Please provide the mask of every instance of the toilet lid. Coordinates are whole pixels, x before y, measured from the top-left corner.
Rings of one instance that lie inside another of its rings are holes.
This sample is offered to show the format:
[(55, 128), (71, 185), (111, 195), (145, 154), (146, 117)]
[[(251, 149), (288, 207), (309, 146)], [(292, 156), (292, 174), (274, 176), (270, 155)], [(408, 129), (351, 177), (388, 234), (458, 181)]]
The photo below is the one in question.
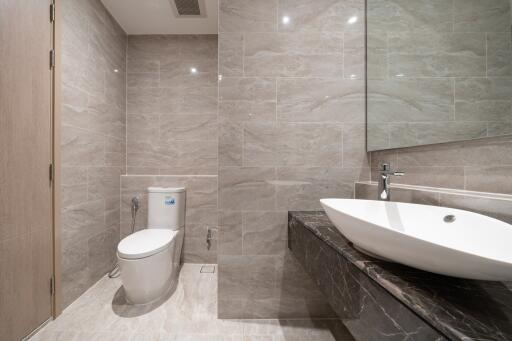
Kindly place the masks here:
[(121, 240), (117, 249), (119, 257), (127, 259), (138, 259), (147, 257), (155, 254), (165, 249), (169, 245), (173, 238), (177, 233), (177, 231), (166, 229), (143, 229), (128, 236)]

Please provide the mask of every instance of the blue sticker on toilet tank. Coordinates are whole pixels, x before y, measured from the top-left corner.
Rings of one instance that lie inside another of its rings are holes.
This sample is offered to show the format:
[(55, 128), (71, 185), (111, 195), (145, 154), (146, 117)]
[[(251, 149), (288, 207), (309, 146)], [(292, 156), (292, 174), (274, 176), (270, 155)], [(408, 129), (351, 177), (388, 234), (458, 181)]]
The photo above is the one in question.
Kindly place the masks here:
[(168, 206), (174, 206), (175, 204), (175, 198), (170, 197), (166, 197), (165, 200), (165, 205)]

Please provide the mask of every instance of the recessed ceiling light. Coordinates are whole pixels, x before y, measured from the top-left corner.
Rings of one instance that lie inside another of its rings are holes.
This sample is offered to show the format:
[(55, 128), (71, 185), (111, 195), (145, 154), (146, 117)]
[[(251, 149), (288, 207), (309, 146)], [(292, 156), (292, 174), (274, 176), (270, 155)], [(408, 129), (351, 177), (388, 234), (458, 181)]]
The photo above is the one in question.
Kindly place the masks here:
[(349, 24), (353, 24), (357, 22), (358, 21), (358, 17), (357, 16), (353, 16), (349, 18), (347, 22)]
[(193, 74), (195, 74), (199, 71), (194, 67), (192, 67), (191, 69), (190, 67), (190, 72)]
[(286, 24), (290, 23), (290, 17), (288, 16), (283, 16), (282, 19), (282, 23), (286, 25)]

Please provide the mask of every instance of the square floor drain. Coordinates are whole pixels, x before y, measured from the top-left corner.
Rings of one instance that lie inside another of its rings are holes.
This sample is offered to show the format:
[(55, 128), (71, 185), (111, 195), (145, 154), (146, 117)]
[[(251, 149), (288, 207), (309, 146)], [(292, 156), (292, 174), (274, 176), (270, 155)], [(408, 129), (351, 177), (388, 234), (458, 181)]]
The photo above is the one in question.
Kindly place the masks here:
[(215, 273), (215, 265), (203, 265), (202, 267), (201, 265), (200, 273)]

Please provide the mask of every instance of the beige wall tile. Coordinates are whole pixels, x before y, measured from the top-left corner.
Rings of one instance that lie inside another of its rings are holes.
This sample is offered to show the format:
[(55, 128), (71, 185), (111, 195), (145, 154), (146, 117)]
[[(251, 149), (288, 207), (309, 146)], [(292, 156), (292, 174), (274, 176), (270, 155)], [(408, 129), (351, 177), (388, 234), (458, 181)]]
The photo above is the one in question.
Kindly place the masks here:
[(364, 83), (357, 80), (337, 80), (317, 78), (310, 79), (298, 78), (280, 78), (277, 82), (277, 116), (278, 120), (297, 122), (357, 122), (364, 123), (365, 119), (364, 110)]
[(354, 182), (363, 179), (368, 179), (369, 174), (369, 170), (357, 168), (334, 168), (318, 167), (306, 168), (284, 167), (277, 169), (276, 194), (276, 205), (277, 209), (286, 211), (297, 210), (320, 210), (321, 206), (319, 200), (326, 197), (351, 198), (354, 196)]
[(100, 134), (90, 132), (70, 126), (64, 126), (61, 135), (61, 146), (62, 162), (63, 166), (87, 166), (92, 165), (97, 166), (101, 166), (105, 164), (104, 141), (104, 136)]
[(269, 32), (276, 31), (277, 27), (277, 0), (262, 0), (258, 1), (246, 0), (221, 0), (219, 3), (219, 32), (238, 32), (242, 31), (253, 32)]
[(221, 167), (219, 170), (219, 207), (223, 210), (274, 210), (275, 190), (273, 182), (275, 179), (275, 169), (267, 167)]
[(508, 30), (510, 25), (510, 2), (507, 0), (491, 0), (484, 3), (477, 0), (472, 0), (468, 1), (464, 0), (454, 0), (454, 31), (459, 32), (504, 32)]
[(455, 99), (456, 121), (509, 121), (512, 110), (512, 78), (466, 78), (455, 80)]
[[(318, 0), (314, 2), (306, 0), (279, 0), (279, 31), (305, 31), (309, 32), (324, 31), (336, 32), (349, 31), (363, 31), (364, 23), (364, 3), (357, 0), (336, 1), (330, 0)], [(282, 16), (288, 16), (290, 19), (288, 24), (282, 21)], [(356, 17), (358, 20), (354, 23), (348, 22), (351, 17)]]
[(421, 1), (393, 0), (388, 1), (370, 0), (368, 3), (368, 23), (370, 33), (378, 30), (394, 32), (413, 31), (417, 32), (432, 31), (446, 32), (451, 31), (453, 26), (452, 17), (454, 12), (452, 1), (436, 0), (427, 2)]
[(244, 166), (251, 166), (334, 166), (341, 165), (341, 140), (342, 136), (341, 127), (336, 125), (303, 123), (279, 123), (275, 124), (255, 123), (247, 123), (244, 129)]
[[(402, 202), (438, 206), (440, 203), (440, 194), (439, 192), (423, 190), (421, 188), (413, 189), (391, 186), (391, 200), (395, 202)], [(355, 183), (355, 198), (360, 199), (377, 200), (378, 194), (378, 187), (376, 182), (371, 183)]]
[(487, 122), (455, 122), (450, 122), (414, 123), (392, 123), (388, 125), (389, 131), (389, 148), (396, 148), (437, 143), (468, 140), (482, 138), (487, 136)]
[(218, 258), (222, 260), (219, 266), (219, 271), (222, 271), (225, 276), (219, 277), (219, 296), (225, 297), (245, 299), (249, 298), (256, 299), (263, 299), (272, 298), (275, 290), (277, 275), (277, 270), (276, 265), (281, 256), (250, 255), (246, 256), (241, 256), (223, 255)]
[(441, 206), (457, 208), (479, 213), (510, 223), (512, 222), (512, 213), (511, 215), (512, 202), (510, 199), (500, 198), (495, 198), (488, 196), (481, 196), (477, 194), (472, 195), (469, 191), (467, 194), (460, 194), (440, 193), (440, 204)]
[(128, 144), (127, 157), (128, 173), (133, 174), (163, 174), (167, 175), (180, 174), (198, 175), (203, 174), (217, 174), (218, 153), (217, 142), (217, 35), (211, 35), (162, 35), (160, 36), (130, 36), (128, 44), (128, 74), (141, 77), (142, 71), (151, 76), (150, 81), (142, 80), (143, 85), (128, 81), (127, 98), (128, 125), (127, 130), (127, 138)]
[(437, 77), (486, 76), (486, 70), (485, 59), (486, 53), (485, 34), (479, 33), (406, 33), (394, 33), (389, 35), (388, 43), (389, 53), (389, 69), (390, 77), (400, 74), (410, 77)]
[(466, 184), (465, 188), (468, 190), (475, 191), (496, 193), (511, 194), (512, 192), (512, 172), (511, 174), (512, 166), (480, 166), (476, 167), (465, 167), (466, 180)]
[(369, 168), (370, 164), (370, 159), (365, 147), (366, 143), (366, 124), (345, 124), (343, 127), (342, 156), (342, 161), (341, 163), (343, 167), (364, 168)]
[(245, 212), (243, 215), (243, 255), (267, 255), (282, 254), (286, 251), (287, 233), (287, 212), (269, 212), (264, 211), (260, 212)]
[(230, 33), (219, 33), (219, 74), (224, 77), (235, 76), (243, 76), (243, 60), (244, 38), (243, 34), (238, 32)]
[(88, 187), (87, 191), (89, 200), (106, 199), (110, 197), (119, 197), (120, 180), (120, 176), (124, 173), (124, 169), (116, 167), (88, 167)]
[(219, 255), (242, 254), (243, 236), (243, 221), (242, 212), (238, 211), (224, 211), (220, 213), (219, 226), (218, 251)]
[(63, 62), (62, 79), (62, 100), (61, 155), (63, 167), (61, 221), (63, 305), (67, 306), (93, 284), (113, 266), (116, 244), (119, 239), (119, 175), (125, 173), (126, 139), (126, 35), (99, 1), (72, 1), (63, 3), (63, 30), (62, 53)]
[(213, 114), (207, 114), (205, 115), (162, 115), (160, 118), (160, 137), (163, 142), (171, 143), (177, 140), (192, 140), (217, 141), (217, 115)]
[(306, 55), (268, 54), (262, 53), (252, 57), (247, 55), (244, 59), (244, 68), (245, 74), (249, 76), (268, 77), (275, 75), (283, 77), (324, 77), (343, 78), (343, 65), (342, 56), (334, 54), (314, 55), (315, 54)]
[(159, 73), (155, 72), (139, 72), (133, 71), (127, 74), (127, 86), (133, 88), (146, 88), (159, 87), (160, 83), (160, 77)]
[(104, 206), (104, 201), (100, 199), (101, 200), (89, 201), (78, 205), (65, 207), (61, 210), (61, 238), (64, 246), (74, 244), (78, 242), (85, 242), (95, 234), (101, 232), (105, 229), (104, 218), (105, 207)]
[[(449, 167), (441, 166), (434, 167), (402, 166), (398, 169), (406, 174), (401, 177), (396, 177), (393, 179), (395, 183), (422, 186), (446, 188), (464, 189), (465, 176), (464, 174), (464, 166)], [(378, 170), (372, 170), (372, 180), (376, 181), (378, 174)]]
[[(406, 187), (398, 187), (391, 185), (392, 201), (441, 206), (455, 208), (475, 212), (495, 218), (510, 223), (512, 219), (510, 212), (512, 205), (512, 200), (502, 195), (470, 191), (448, 190), (412, 186)], [(366, 199), (375, 200), (377, 193), (377, 182), (356, 183), (356, 193), (355, 197), (359, 199)]]
[(224, 77), (219, 83), (219, 101), (233, 100), (260, 101), (273, 101), (276, 97), (276, 81), (272, 78), (246, 78)]
[(254, 100), (225, 100), (219, 103), (219, 120), (222, 122), (265, 122), (274, 121), (276, 117), (276, 104), (275, 99), (264, 101)]
[[(286, 244), (280, 235), (287, 222), (278, 223), (288, 209), (319, 209), (318, 199), (327, 196), (353, 197), (354, 179), (369, 179), (369, 168), (364, 169), (365, 150), (356, 146), (361, 136), (355, 126), (364, 124), (364, 81), (351, 79), (344, 73), (343, 52), (344, 36), (348, 36), (347, 46), (357, 50), (364, 46), (362, 24), (363, 2), (348, 0), (344, 1), (322, 0), (313, 2), (298, 0), (280, 0), (249, 3), (244, 0), (223, 0), (220, 7), (219, 24), (221, 33), (219, 54), (222, 77), (219, 84), (219, 206), (221, 218), (219, 237), (219, 316), (257, 318), (284, 316), (293, 317), (310, 315), (325, 316), (332, 312), (323, 298), (313, 297), (304, 298), (296, 293), (313, 292), (298, 268), (286, 274), (285, 256)], [(343, 130), (346, 123), (355, 124), (347, 127), (347, 164), (354, 168), (342, 168)], [(258, 17), (266, 10), (271, 23), (267, 26)], [(346, 64), (349, 71), (353, 64), (355, 69), (361, 75), (361, 64), (354, 59), (352, 64)], [(278, 268), (265, 268), (262, 262), (273, 262)], [(358, 18), (354, 24), (346, 24), (353, 15)], [(289, 22), (283, 22), (283, 17), (289, 17)], [(356, 55), (356, 51), (349, 51), (350, 55)], [(223, 215), (226, 222), (223, 228)]]
[(487, 76), (505, 77), (512, 77), (512, 45), (511, 32), (505, 33), (487, 33)]
[(220, 123), (219, 122), (218, 133), (219, 137), (218, 141), (219, 155), (219, 166), (243, 166), (243, 126), (242, 124), (225, 121)]
[(377, 81), (373, 81), (368, 84), (368, 108), (369, 112), (368, 119), (368, 123), (387, 122), (403, 122), (448, 121), (453, 120), (453, 84), (451, 79), (433, 79), (427, 78), (425, 79), (398, 79)]

